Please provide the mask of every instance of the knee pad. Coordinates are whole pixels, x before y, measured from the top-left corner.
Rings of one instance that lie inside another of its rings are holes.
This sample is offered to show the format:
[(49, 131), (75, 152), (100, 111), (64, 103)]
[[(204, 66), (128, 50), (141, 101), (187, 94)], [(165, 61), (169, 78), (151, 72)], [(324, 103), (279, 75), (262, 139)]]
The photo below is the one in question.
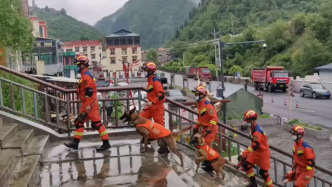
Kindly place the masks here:
[[(101, 121), (97, 121), (99, 122), (92, 122), (91, 127), (96, 130), (99, 130), (101, 126), (102, 126)], [(98, 126), (97, 127), (97, 125), (98, 125)]]
[(244, 160), (242, 164), (244, 170), (247, 171), (249, 170), (254, 166), (246, 160)]
[(264, 179), (267, 179), (269, 176), (269, 172), (265, 170), (261, 169), (259, 171), (260, 176)]

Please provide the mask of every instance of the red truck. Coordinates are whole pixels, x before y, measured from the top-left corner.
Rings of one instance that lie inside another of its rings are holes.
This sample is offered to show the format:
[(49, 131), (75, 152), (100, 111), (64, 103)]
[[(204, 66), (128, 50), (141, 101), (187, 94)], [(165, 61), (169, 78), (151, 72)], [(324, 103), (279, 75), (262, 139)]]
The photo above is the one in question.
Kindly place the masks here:
[(187, 78), (195, 78), (193, 79), (197, 80), (197, 73), (198, 71), (199, 75), (200, 80), (205, 81), (211, 81), (212, 79), (212, 75), (210, 69), (207, 67), (198, 67), (186, 66), (185, 69), (185, 74)]
[(199, 68), (191, 66), (186, 66), (185, 69), (185, 74), (187, 78), (195, 78), (197, 75), (197, 69)]
[(257, 69), (252, 69), (252, 82), (253, 80), (255, 90), (265, 90), (265, 89), (270, 92), (274, 92), (276, 90), (280, 90), (284, 92), (286, 92), (287, 87), (290, 80), (289, 76), (289, 72), (283, 68), (285, 67), (280, 66), (268, 66), (264, 69), (265, 68)]

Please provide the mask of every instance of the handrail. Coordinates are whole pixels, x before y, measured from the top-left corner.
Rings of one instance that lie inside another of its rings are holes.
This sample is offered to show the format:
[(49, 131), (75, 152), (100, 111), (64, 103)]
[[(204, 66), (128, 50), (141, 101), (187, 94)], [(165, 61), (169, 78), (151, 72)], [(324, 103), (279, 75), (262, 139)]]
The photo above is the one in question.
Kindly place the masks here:
[[(186, 106), (171, 99), (167, 98), (165, 99), (170, 103), (188, 111), (189, 112), (194, 113), (192, 114), (198, 115), (198, 112), (190, 108), (186, 107)], [(234, 129), (229, 126), (226, 125), (219, 122), (218, 121), (218, 125), (224, 128), (240, 135), (248, 139), (250, 139), (252, 138), (248, 135), (240, 131)], [(289, 153), (279, 149), (271, 145), (269, 145), (270, 149), (271, 149), (286, 156), (290, 158), (293, 158), (293, 156)], [(325, 169), (317, 165), (315, 165), (315, 167), (316, 169), (332, 176), (332, 172)]]
[[(7, 72), (37, 83), (44, 85), (59, 91), (66, 93), (75, 93), (77, 89), (65, 89), (61, 87), (51, 84), (33, 77), (29, 76), (29, 75), (18, 72), (3, 66), (0, 66), (0, 70), (6, 71)], [(186, 106), (171, 99), (167, 98), (166, 97), (166, 101), (173, 105), (180, 107), (182, 109), (186, 110), (191, 113), (198, 115), (197, 111), (194, 110)], [(250, 140), (250, 136), (240, 131), (238, 131), (226, 125), (219, 122), (218, 124), (219, 126), (238, 134)], [(101, 91), (127, 91), (128, 87), (114, 87), (110, 88), (99, 88), (96, 90)], [(293, 156), (289, 153), (270, 145), (270, 149), (271, 149), (286, 156), (290, 158)], [(317, 165), (316, 164), (315, 168), (320, 171), (327, 174), (332, 176), (332, 172), (325, 169)], [(147, 91), (147, 89), (146, 88), (135, 86), (137, 87), (129, 87), (132, 90), (140, 90)]]
[(63, 88), (50, 83), (48, 83), (39, 79), (32, 77), (27, 74), (22, 73), (11, 69), (4, 66), (0, 65), (0, 70), (3, 70), (4, 71), (12, 74), (23, 78), (39, 84), (47, 86), (56, 90), (63, 91), (61, 92), (66, 92), (66, 89)]

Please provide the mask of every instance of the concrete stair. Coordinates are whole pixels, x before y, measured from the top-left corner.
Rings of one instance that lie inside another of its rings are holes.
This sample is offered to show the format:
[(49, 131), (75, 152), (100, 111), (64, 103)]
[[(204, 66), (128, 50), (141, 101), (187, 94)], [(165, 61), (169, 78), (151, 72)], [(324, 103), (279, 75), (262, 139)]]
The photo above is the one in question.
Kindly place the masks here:
[(50, 138), (49, 135), (37, 135), (36, 137), (34, 130), (30, 129), (20, 129), (19, 124), (13, 123), (7, 123), (0, 117), (0, 187), (33, 187), (38, 176), (40, 171), (40, 163), (47, 153), (48, 146), (50, 142)]

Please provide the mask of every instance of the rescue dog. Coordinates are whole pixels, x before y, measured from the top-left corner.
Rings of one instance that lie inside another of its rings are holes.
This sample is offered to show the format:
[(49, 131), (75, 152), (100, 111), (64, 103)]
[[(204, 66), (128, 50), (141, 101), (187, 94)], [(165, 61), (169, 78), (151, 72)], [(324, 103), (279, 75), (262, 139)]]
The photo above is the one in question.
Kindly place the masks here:
[[(223, 181), (225, 174), (223, 170), (225, 164), (235, 167), (237, 166), (226, 159), (225, 159), (214, 150), (210, 147), (208, 146), (209, 149), (208, 153), (205, 149), (201, 148), (207, 145), (204, 140), (206, 134), (205, 132), (201, 134), (200, 133), (196, 133), (193, 137), (191, 141), (192, 144), (194, 144), (197, 150), (197, 156), (198, 156), (195, 160), (196, 165), (197, 163), (196, 173), (197, 173), (200, 166), (200, 163), (203, 162), (206, 167), (212, 167), (212, 168), (215, 173), (215, 178), (219, 178), (221, 173)], [(208, 154), (214, 155), (219, 156), (213, 160), (208, 161)]]
[[(136, 128), (137, 132), (141, 135), (142, 135), (144, 142), (144, 146), (142, 150), (141, 148), (141, 153), (145, 153), (146, 152), (148, 147), (148, 143), (150, 135), (150, 132), (148, 128), (140, 126), (138, 128), (138, 125), (146, 124), (147, 122), (152, 121), (141, 116), (139, 114), (136, 110), (136, 107), (135, 107), (129, 111), (126, 111), (119, 119), (124, 121), (122, 122), (132, 121)], [(177, 155), (180, 158), (181, 162), (182, 167), (183, 165), (183, 159), (181, 154), (177, 149), (176, 141), (175, 137), (188, 131), (192, 127), (188, 127), (181, 130), (177, 132), (170, 132), (169, 130), (162, 126), (158, 124), (152, 122), (151, 125), (156, 124), (160, 129), (168, 134), (169, 133), (167, 136), (157, 139), (160, 149), (167, 155), (169, 152), (168, 147), (170, 151)]]

